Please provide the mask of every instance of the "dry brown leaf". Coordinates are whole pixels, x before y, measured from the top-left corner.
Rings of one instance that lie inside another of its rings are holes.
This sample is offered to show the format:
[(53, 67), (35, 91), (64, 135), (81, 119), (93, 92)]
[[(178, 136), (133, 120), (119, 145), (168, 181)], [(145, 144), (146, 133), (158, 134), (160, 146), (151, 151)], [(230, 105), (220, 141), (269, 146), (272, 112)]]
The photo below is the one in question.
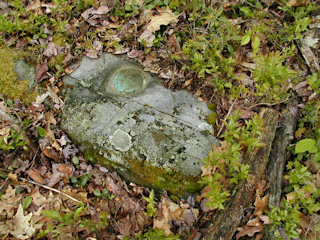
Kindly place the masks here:
[(46, 60), (41, 64), (42, 63), (38, 63), (36, 67), (36, 71), (35, 82), (41, 82), (41, 81), (50, 77), (48, 73), (47, 74), (48, 69), (48, 65)]
[(30, 178), (36, 182), (42, 184), (46, 184), (45, 180), (35, 171), (33, 170), (28, 170), (27, 172)]
[(292, 7), (294, 7), (306, 5), (311, 1), (309, 0), (290, 0), (287, 4)]
[(14, 214), (15, 209), (17, 209), (21, 200), (23, 196), (24, 195), (20, 194), (16, 195), (16, 190), (10, 185), (9, 185), (6, 190), (6, 193), (1, 197), (0, 206), (0, 214), (4, 212), (2, 211), (6, 211), (8, 220), (14, 216)]
[(269, 217), (266, 215), (261, 215), (257, 217), (263, 222), (263, 225), (266, 225), (271, 224)]
[(251, 237), (256, 233), (258, 233), (262, 231), (263, 230), (263, 226), (262, 225), (253, 227), (251, 226), (244, 225), (246, 226), (237, 228), (237, 231), (239, 231), (236, 236), (236, 238), (237, 240), (242, 237), (244, 236), (248, 236)]
[(161, 202), (162, 218), (157, 218), (154, 222), (154, 228), (160, 229), (164, 230), (166, 236), (170, 235), (172, 233), (170, 229), (172, 227), (169, 223), (169, 221), (178, 220), (184, 221), (188, 226), (192, 226), (195, 221), (197, 220), (199, 213), (198, 209), (189, 208), (190, 204), (177, 204), (166, 198), (162, 196)]
[(153, 227), (159, 229), (164, 230), (164, 234), (167, 236), (171, 234), (172, 233), (170, 229), (171, 229), (171, 224), (170, 226), (169, 222), (171, 219), (170, 215), (169, 204), (165, 197), (162, 196), (161, 203), (162, 210), (161, 215), (162, 213), (162, 218), (160, 219), (155, 219), (153, 223)]
[(220, 145), (222, 146), (218, 146), (214, 145), (212, 151), (213, 149), (213, 153), (218, 153), (220, 154), (225, 152), (226, 153), (228, 152), (229, 144), (227, 141), (220, 141)]
[(11, 181), (16, 182), (18, 182), (18, 178), (16, 173), (14, 173), (10, 172), (9, 174), (8, 172), (8, 177)]
[(150, 17), (151, 19), (149, 20), (151, 20), (147, 25), (147, 30), (154, 33), (155, 32), (159, 30), (161, 25), (167, 25), (171, 23), (171, 22), (175, 22), (179, 21), (177, 20), (180, 15), (181, 14), (177, 15), (172, 12), (168, 6), (167, 6), (166, 10), (158, 10), (160, 14), (161, 15), (154, 15)]
[(262, 225), (260, 221), (260, 218), (256, 217), (257, 218), (251, 219), (247, 222), (246, 226), (249, 226), (254, 227)]
[(3, 141), (6, 143), (4, 144), (8, 144), (8, 136), (9, 136), (11, 131), (11, 127), (7, 126), (8, 127), (4, 127), (0, 129), (0, 135), (3, 136)]
[(168, 40), (167, 43), (168, 47), (173, 48), (171, 49), (175, 52), (180, 52), (181, 50), (180, 44), (179, 43), (175, 35), (176, 34), (172, 34)]
[(32, 11), (34, 11), (35, 15), (42, 15), (43, 13), (41, 9), (41, 2), (38, 0), (36, 0), (32, 2), (26, 7), (26, 10), (27, 12)]
[(57, 169), (58, 171), (64, 173), (64, 174), (68, 174), (70, 175), (73, 171), (73, 167), (71, 165), (67, 164), (60, 164)]
[(47, 198), (40, 193), (38, 188), (34, 189), (30, 195), (32, 198), (32, 202), (36, 205), (40, 207), (41, 206), (45, 203), (46, 203), (47, 199)]
[(135, 58), (142, 59), (144, 57), (145, 53), (144, 51), (140, 50), (132, 49), (131, 51), (127, 53), (127, 57), (130, 58)]
[(253, 214), (253, 215), (258, 216), (262, 215), (263, 213), (267, 208), (268, 207), (269, 193), (261, 199), (260, 194), (259, 196), (259, 191), (257, 191), (255, 202), (254, 204), (256, 208)]
[(43, 151), (44, 155), (57, 161), (60, 161), (60, 156), (58, 152), (54, 149), (49, 147), (46, 147)]
[[(70, 188), (72, 187), (68, 186), (64, 188), (63, 187), (62, 192), (63, 192), (68, 195), (84, 203), (86, 203), (88, 202), (87, 195), (88, 194), (85, 190), (79, 189), (72, 189)], [(63, 196), (62, 198), (67, 199), (69, 199)]]
[(155, 34), (147, 29), (148, 30), (146, 30), (139, 36), (138, 41), (139, 42), (143, 42), (141, 43), (146, 44), (146, 47), (151, 47), (153, 46), (153, 42), (155, 38)]
[(23, 208), (21, 204), (20, 204), (16, 214), (14, 217), (14, 230), (9, 232), (16, 238), (19, 239), (28, 239), (32, 237), (36, 230), (33, 225), (34, 225), (31, 220), (31, 223), (30, 221), (32, 217), (32, 213), (29, 213), (29, 214), (25, 216), (23, 212)]
[(4, 222), (1, 221), (0, 224), (0, 232), (2, 239), (6, 239), (7, 235), (10, 233), (10, 229), (14, 228), (13, 227), (13, 220), (7, 220)]

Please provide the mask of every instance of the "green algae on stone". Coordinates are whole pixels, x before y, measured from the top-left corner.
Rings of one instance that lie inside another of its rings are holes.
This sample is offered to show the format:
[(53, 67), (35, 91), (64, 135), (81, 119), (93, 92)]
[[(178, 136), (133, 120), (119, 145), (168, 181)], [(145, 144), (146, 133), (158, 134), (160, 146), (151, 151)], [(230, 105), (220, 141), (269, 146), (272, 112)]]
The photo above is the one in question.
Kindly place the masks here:
[(0, 92), (4, 97), (14, 99), (20, 99), (24, 104), (29, 105), (33, 101), (34, 101), (38, 93), (30, 89), (30, 82), (34, 79), (29, 79), (31, 75), (29, 70), (25, 70), (25, 76), (20, 76), (20, 79), (18, 75), (14, 70), (17, 64), (17, 61), (23, 59), (27, 56), (27, 53), (23, 52), (19, 50), (15, 51), (5, 46), (0, 46)]

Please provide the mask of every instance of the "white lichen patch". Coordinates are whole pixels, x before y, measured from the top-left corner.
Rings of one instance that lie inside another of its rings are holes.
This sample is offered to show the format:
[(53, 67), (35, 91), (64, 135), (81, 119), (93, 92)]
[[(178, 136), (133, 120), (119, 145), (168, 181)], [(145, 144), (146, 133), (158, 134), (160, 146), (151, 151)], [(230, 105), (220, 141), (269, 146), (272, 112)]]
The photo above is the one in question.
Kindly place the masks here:
[(123, 151), (127, 151), (131, 148), (132, 144), (131, 137), (128, 133), (121, 131), (123, 130), (118, 129), (113, 133), (114, 134), (110, 136), (109, 140), (112, 145), (116, 150)]

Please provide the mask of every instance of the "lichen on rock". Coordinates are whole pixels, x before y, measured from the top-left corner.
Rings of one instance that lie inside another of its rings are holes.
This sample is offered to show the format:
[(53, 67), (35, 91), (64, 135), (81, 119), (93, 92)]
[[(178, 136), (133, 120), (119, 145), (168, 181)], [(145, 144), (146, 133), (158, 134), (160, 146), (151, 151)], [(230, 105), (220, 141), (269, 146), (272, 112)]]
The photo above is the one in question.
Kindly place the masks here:
[[(162, 86), (160, 80), (142, 71), (140, 67), (136, 65), (108, 54), (99, 59), (93, 60), (84, 59), (75, 73), (64, 79), (65, 85), (69, 85), (66, 92), (65, 105), (62, 122), (62, 126), (85, 154), (86, 159), (99, 163), (116, 171), (126, 179), (141, 185), (160, 190), (164, 189), (180, 196), (185, 196), (202, 188), (197, 181), (200, 176), (202, 164), (201, 160), (207, 156), (213, 144), (218, 144), (217, 140), (207, 132), (210, 125), (206, 123), (204, 116), (209, 113), (206, 104), (198, 102), (194, 97), (185, 91), (181, 91), (173, 93)], [(114, 76), (125, 69), (132, 69), (136, 72), (140, 71), (143, 81), (140, 89), (125, 94), (114, 85)], [(90, 82), (90, 84), (83, 84), (83, 82)]]

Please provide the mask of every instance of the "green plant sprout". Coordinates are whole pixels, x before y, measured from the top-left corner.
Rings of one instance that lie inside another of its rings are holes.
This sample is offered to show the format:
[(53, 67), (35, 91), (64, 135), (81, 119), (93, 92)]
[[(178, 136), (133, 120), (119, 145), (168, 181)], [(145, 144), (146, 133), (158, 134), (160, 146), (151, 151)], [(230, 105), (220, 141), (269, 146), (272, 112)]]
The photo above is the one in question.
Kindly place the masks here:
[(241, 116), (241, 111), (235, 111), (233, 115), (227, 117), (227, 121), (225, 123), (226, 129), (221, 137), (228, 143), (226, 151), (220, 152), (210, 152), (208, 156), (203, 161), (206, 165), (212, 167), (217, 166), (217, 169), (213, 175), (204, 176), (200, 182), (210, 188), (206, 196), (208, 199), (207, 206), (211, 209), (224, 209), (223, 203), (227, 200), (230, 195), (230, 193), (220, 181), (224, 175), (230, 177), (230, 183), (237, 184), (241, 181), (248, 178), (250, 165), (242, 162), (242, 156), (241, 152), (246, 151), (250, 151), (254, 148), (258, 148), (263, 146), (256, 137), (261, 135), (262, 123), (256, 114), (251, 120), (245, 120), (242, 127), (239, 121)]
[(152, 189), (149, 195), (149, 197), (144, 197), (144, 199), (148, 202), (147, 209), (146, 216), (155, 218), (157, 213), (157, 208), (155, 207), (156, 203), (156, 201), (154, 199), (154, 190)]

